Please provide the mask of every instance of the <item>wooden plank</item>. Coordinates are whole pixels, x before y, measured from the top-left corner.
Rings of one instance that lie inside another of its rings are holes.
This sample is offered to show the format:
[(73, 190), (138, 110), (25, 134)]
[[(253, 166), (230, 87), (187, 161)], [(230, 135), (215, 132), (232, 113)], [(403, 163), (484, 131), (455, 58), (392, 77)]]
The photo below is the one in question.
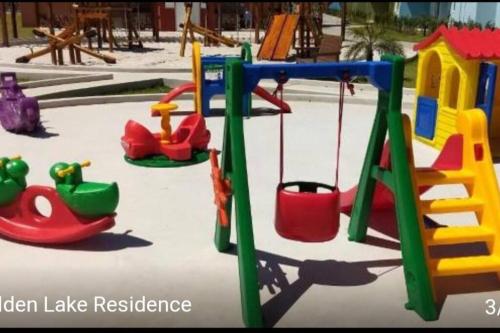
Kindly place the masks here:
[(6, 11), (6, 4), (7, 3), (3, 2), (1, 4), (1, 16), (2, 34), (2, 46), (7, 47), (9, 46), (9, 42), (7, 26)]
[(279, 37), (284, 24), (286, 19), (286, 14), (280, 15), (274, 15), (264, 37), (264, 39), (257, 55), (258, 60), (271, 60), (275, 47), (278, 42)]
[[(195, 32), (201, 35), (208, 37), (208, 38), (232, 47), (239, 46), (241, 43), (233, 39), (220, 35), (218, 35), (215, 31), (208, 29), (206, 29), (200, 26), (191, 23), (190, 28)], [(180, 27), (183, 28), (183, 26), (181, 23)]]
[(330, 35), (324, 34), (321, 40), (319, 49), (316, 57), (316, 61), (322, 62), (327, 61), (333, 61), (338, 62), (340, 57), (342, 41), (341, 43), (341, 36)]
[(292, 14), (290, 15), (286, 15), (286, 19), (283, 26), (277, 43), (274, 50), (271, 60), (286, 60), (293, 41), (296, 28), (299, 21), (299, 16)]
[(183, 26), (183, 30), (181, 36), (180, 57), (184, 57), (187, 38), (188, 29), (190, 28), (191, 20), (191, 14), (192, 8), (190, 4), (185, 4), (185, 14)]
[(11, 21), (13, 34), (13, 38), (18, 38), (17, 19), (16, 13), (17, 14), (16, 4), (15, 2), (11, 2)]

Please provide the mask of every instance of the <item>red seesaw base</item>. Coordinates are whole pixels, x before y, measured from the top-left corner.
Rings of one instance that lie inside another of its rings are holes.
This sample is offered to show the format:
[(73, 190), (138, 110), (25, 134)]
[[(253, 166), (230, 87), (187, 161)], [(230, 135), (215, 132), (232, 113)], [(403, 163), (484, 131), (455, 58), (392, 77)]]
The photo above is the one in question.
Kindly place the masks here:
[[(114, 226), (115, 222), (114, 220), (115, 214), (99, 218), (94, 220), (85, 218), (75, 215), (64, 203), (54, 188), (42, 186), (30, 186), (20, 195), (16, 201), (8, 206), (0, 207), (0, 234), (12, 239), (25, 242), (45, 244), (60, 244), (73, 242), (87, 238), (97, 234)], [(47, 199), (51, 205), (52, 209), (52, 214), (48, 217), (42, 216), (34, 204), (37, 197), (43, 197)]]

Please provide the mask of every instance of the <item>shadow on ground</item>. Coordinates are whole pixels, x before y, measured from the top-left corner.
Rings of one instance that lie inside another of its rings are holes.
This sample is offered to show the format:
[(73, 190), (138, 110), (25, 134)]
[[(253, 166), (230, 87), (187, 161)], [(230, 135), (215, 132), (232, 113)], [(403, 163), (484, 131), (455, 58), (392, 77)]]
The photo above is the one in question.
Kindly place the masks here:
[[(308, 260), (302, 261), (278, 255), (263, 251), (256, 250), (259, 279), (259, 285), (260, 289), (267, 288), (269, 292), (275, 296), (261, 306), (266, 326), (270, 327), (275, 326), (286, 313), (307, 291), (312, 285), (341, 286), (354, 286), (363, 285), (371, 283), (377, 279), (379, 275), (369, 272), (368, 268), (377, 267), (392, 267), (402, 265), (401, 259), (374, 260), (372, 261), (350, 262), (331, 260), (317, 261), (319, 260)], [(284, 265), (298, 268), (298, 272), (299, 278), (293, 282), (289, 281), (282, 267)], [(236, 255), (236, 248), (233, 243), (228, 253)], [(275, 291), (279, 288), (279, 292)]]
[[(265, 288), (274, 296), (261, 306), (266, 326), (271, 327), (275, 326), (287, 312), (312, 285), (337, 286), (359, 286), (371, 283), (384, 274), (401, 266), (403, 260), (398, 258), (366, 261), (352, 262), (332, 260), (306, 260), (302, 261), (259, 250), (256, 251), (260, 290)], [(433, 279), (436, 295), (436, 308), (440, 313), (448, 295), (494, 291), (500, 290), (500, 282), (496, 273), (445, 277), (437, 277)], [(374, 211), (369, 218), (369, 228), (395, 240), (367, 235), (364, 241), (365, 244), (395, 250), (400, 250), (400, 246), (395, 212), (393, 209)], [(429, 248), (429, 256), (434, 259), (442, 258), (483, 255), (490, 254), (485, 243), (473, 243), (456, 245), (434, 246)], [(298, 269), (298, 279), (290, 281), (282, 267), (284, 266), (294, 267)], [(425, 228), (447, 227), (427, 217), (424, 220)], [(375, 267), (388, 267), (387, 271), (377, 274), (372, 273), (367, 269)], [(237, 255), (237, 250), (235, 244), (232, 244), (227, 253)]]
[[(275, 109), (263, 107), (261, 108), (253, 108), (250, 117), (269, 116), (273, 116), (281, 114), (279, 109)], [(210, 112), (210, 116), (208, 117), (221, 117), (225, 116), (225, 109), (223, 108), (212, 108)], [(171, 112), (171, 116), (184, 116), (189, 115), (193, 113), (193, 111), (176, 111), (172, 113)]]
[(34, 138), (45, 139), (58, 136), (60, 135), (57, 133), (51, 132), (47, 130), (51, 127), (46, 127), (42, 124), (40, 124), (33, 132), (27, 133), (12, 133), (16, 135), (21, 135)]
[(147, 240), (134, 236), (129, 234), (133, 231), (129, 230), (121, 234), (108, 232), (104, 232), (83, 240), (74, 243), (66, 244), (55, 244), (51, 245), (47, 244), (35, 244), (17, 241), (15, 240), (9, 240), (17, 243), (31, 246), (64, 250), (86, 251), (91, 252), (105, 252), (122, 250), (127, 248), (131, 248), (151, 246), (153, 243)]

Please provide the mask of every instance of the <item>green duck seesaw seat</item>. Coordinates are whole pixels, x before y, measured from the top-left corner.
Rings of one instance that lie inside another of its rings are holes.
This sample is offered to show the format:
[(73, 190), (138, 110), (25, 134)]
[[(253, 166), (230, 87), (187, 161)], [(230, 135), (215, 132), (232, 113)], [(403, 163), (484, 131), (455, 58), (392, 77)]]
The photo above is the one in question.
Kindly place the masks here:
[[(90, 165), (89, 161), (79, 164), (56, 163), (50, 170), (50, 176), (55, 180), (55, 188), (44, 186), (27, 186), (26, 177), (29, 171), (28, 164), (18, 156), (11, 158), (0, 158), (0, 235), (18, 241), (41, 244), (54, 244), (75, 242), (95, 235), (114, 226), (115, 211), (119, 201), (119, 190), (116, 183), (107, 184), (83, 181), (82, 168)], [(52, 209), (50, 216), (45, 216), (36, 208), (35, 199), (42, 196), (47, 199)]]

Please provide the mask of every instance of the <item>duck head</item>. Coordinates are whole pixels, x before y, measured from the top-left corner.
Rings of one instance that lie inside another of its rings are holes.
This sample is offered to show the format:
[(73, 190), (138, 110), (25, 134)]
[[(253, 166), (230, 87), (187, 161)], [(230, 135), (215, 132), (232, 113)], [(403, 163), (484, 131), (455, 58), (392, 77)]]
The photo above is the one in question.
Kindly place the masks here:
[(26, 181), (26, 177), (29, 172), (29, 167), (25, 161), (18, 159), (0, 158), (0, 181), (4, 181), (8, 179), (13, 179), (20, 187), (24, 188), (27, 186)]
[[(56, 185), (62, 184), (71, 185), (80, 185), (83, 181), (81, 166), (79, 163), (74, 163), (70, 164), (62, 162), (60, 162), (53, 165), (50, 170), (50, 174), (51, 178), (55, 181)], [(72, 168), (72, 171), (65, 174), (61, 176), (61, 172), (70, 168)]]

